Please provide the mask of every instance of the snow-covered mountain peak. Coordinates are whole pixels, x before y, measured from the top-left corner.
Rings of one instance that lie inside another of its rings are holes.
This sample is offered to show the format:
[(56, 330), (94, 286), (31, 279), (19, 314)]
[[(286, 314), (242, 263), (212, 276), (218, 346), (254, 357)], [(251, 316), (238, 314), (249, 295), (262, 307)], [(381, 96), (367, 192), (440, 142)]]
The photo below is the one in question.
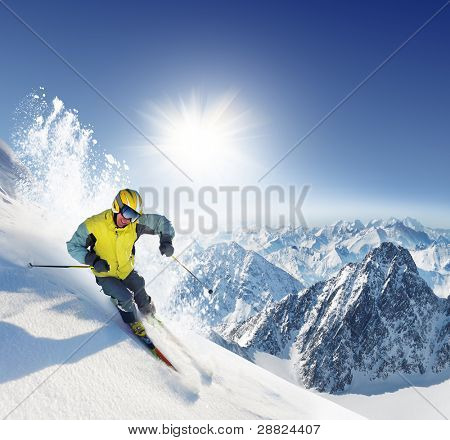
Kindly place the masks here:
[(202, 287), (198, 281), (187, 273), (173, 291), (171, 311), (180, 311), (182, 315), (191, 314), (201, 321), (206, 321), (212, 328), (221, 324), (220, 333), (224, 334), (227, 327), (243, 321), (258, 312), (268, 303), (279, 300), (289, 293), (297, 292), (303, 287), (301, 283), (286, 272), (272, 264), (256, 252), (246, 250), (235, 242), (214, 244), (198, 256), (198, 262), (193, 269), (193, 273), (215, 291), (212, 296), (205, 295)]
[(356, 219), (353, 221), (347, 221), (341, 220), (331, 225), (333, 235), (334, 234), (338, 234), (355, 233), (365, 228), (364, 224), (360, 221), (360, 220)]
[(369, 252), (363, 261), (362, 266), (364, 270), (368, 270), (375, 265), (386, 276), (392, 269), (393, 264), (398, 267), (403, 266), (408, 270), (416, 274), (418, 274), (417, 266), (407, 249), (404, 248), (391, 242), (383, 242), (380, 246)]
[(243, 258), (247, 251), (240, 245), (235, 241), (231, 241), (227, 243), (225, 242), (210, 245), (204, 252), (204, 257), (202, 258), (209, 259), (213, 259), (221, 256), (226, 255), (233, 258)]
[(405, 217), (402, 222), (403, 222), (404, 225), (408, 226), (408, 227), (417, 231), (424, 231), (425, 228), (424, 225), (417, 220), (413, 218), (409, 217)]

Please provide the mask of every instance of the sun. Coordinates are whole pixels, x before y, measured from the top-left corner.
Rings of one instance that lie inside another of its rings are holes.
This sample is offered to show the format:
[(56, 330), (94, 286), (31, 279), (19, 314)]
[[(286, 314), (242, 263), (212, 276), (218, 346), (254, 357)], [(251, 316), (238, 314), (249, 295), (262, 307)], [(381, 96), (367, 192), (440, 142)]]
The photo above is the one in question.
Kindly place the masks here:
[(154, 105), (150, 117), (152, 124), (152, 132), (160, 147), (174, 162), (195, 179), (209, 175), (216, 176), (222, 173), (229, 173), (234, 163), (242, 157), (241, 153), (246, 136), (251, 126), (248, 110), (242, 109), (237, 101), (238, 92), (234, 91), (229, 91), (215, 98), (210, 97), (194, 92), (186, 99), (180, 97), (176, 102), (169, 100), (163, 105)]

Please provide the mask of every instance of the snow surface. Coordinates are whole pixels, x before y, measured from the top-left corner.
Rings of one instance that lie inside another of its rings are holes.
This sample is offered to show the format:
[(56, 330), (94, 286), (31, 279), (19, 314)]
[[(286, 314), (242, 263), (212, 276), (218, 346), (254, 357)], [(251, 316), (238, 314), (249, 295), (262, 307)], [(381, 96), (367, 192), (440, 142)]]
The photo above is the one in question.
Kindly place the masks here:
[(396, 420), (404, 419), (409, 420), (416, 419), (441, 420), (450, 418), (450, 379), (440, 384), (428, 386), (419, 386), (404, 388), (394, 392), (382, 392), (370, 394), (359, 394), (333, 395), (320, 393), (320, 395), (351, 410), (357, 411), (361, 414), (371, 419)]
[[(415, 419), (422, 420), (426, 419), (443, 420), (442, 414), (449, 420), (450, 416), (450, 379), (433, 386), (426, 382), (431, 378), (422, 378), (424, 385), (399, 389), (395, 392), (385, 390), (395, 384), (391, 381), (384, 384), (382, 389), (379, 385), (366, 394), (360, 394), (350, 393), (342, 395), (336, 395), (311, 390), (318, 395), (358, 413), (370, 419), (393, 420), (411, 420)], [(264, 352), (256, 352), (255, 357), (256, 364), (293, 383), (304, 389), (295, 379), (289, 359), (281, 359)], [(421, 381), (418, 376), (416, 382)], [(401, 377), (396, 379), (401, 381)]]

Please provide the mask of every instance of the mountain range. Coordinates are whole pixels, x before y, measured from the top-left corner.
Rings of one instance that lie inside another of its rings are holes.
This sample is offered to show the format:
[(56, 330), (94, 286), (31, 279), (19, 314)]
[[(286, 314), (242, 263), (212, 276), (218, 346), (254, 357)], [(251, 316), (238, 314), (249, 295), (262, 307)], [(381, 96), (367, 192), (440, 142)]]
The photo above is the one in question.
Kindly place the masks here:
[(346, 265), (336, 276), (325, 282), (320, 282), (296, 294), (289, 295), (278, 302), (269, 304), (260, 312), (230, 333), (231, 339), (243, 347), (291, 359), (294, 372), (299, 381), (307, 386), (332, 393), (361, 389), (374, 382), (380, 382), (395, 374), (411, 375), (450, 372), (450, 300), (437, 297), (421, 277), (409, 252), (401, 247), (387, 242), (370, 252), (361, 263)]
[(193, 271), (202, 280), (213, 288), (214, 294), (210, 297), (195, 279), (187, 274), (179, 280), (171, 295), (170, 309), (173, 314), (196, 321), (196, 327), (217, 342), (235, 352), (250, 358), (258, 351), (289, 360), (294, 379), (306, 386), (333, 393), (368, 389), (371, 384), (380, 383), (399, 374), (428, 376), (445, 377), (449, 371), (449, 284), (450, 248), (447, 230), (436, 230), (422, 226), (417, 220), (407, 219), (374, 220), (365, 225), (361, 221), (348, 222), (340, 221), (333, 225), (311, 230), (253, 231), (246, 234), (241, 232), (229, 237), (229, 241), (211, 245), (204, 250), (197, 249)]

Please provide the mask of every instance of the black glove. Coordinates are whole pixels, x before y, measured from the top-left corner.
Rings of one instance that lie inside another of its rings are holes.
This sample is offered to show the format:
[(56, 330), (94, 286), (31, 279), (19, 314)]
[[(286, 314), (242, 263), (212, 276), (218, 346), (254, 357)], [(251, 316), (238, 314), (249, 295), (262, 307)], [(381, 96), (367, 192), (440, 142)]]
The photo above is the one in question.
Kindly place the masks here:
[(100, 258), (95, 252), (91, 251), (90, 251), (86, 254), (85, 259), (85, 263), (90, 266), (94, 267), (95, 271), (100, 272), (108, 272), (110, 269), (110, 267), (106, 260), (100, 259)]
[(161, 253), (161, 255), (165, 255), (166, 257), (170, 257), (172, 256), (174, 252), (174, 248), (172, 244), (172, 239), (170, 236), (166, 235), (161, 235), (159, 249)]
[(93, 266), (96, 272), (108, 272), (110, 269), (110, 267), (107, 261), (99, 258), (94, 264), (94, 266)]

